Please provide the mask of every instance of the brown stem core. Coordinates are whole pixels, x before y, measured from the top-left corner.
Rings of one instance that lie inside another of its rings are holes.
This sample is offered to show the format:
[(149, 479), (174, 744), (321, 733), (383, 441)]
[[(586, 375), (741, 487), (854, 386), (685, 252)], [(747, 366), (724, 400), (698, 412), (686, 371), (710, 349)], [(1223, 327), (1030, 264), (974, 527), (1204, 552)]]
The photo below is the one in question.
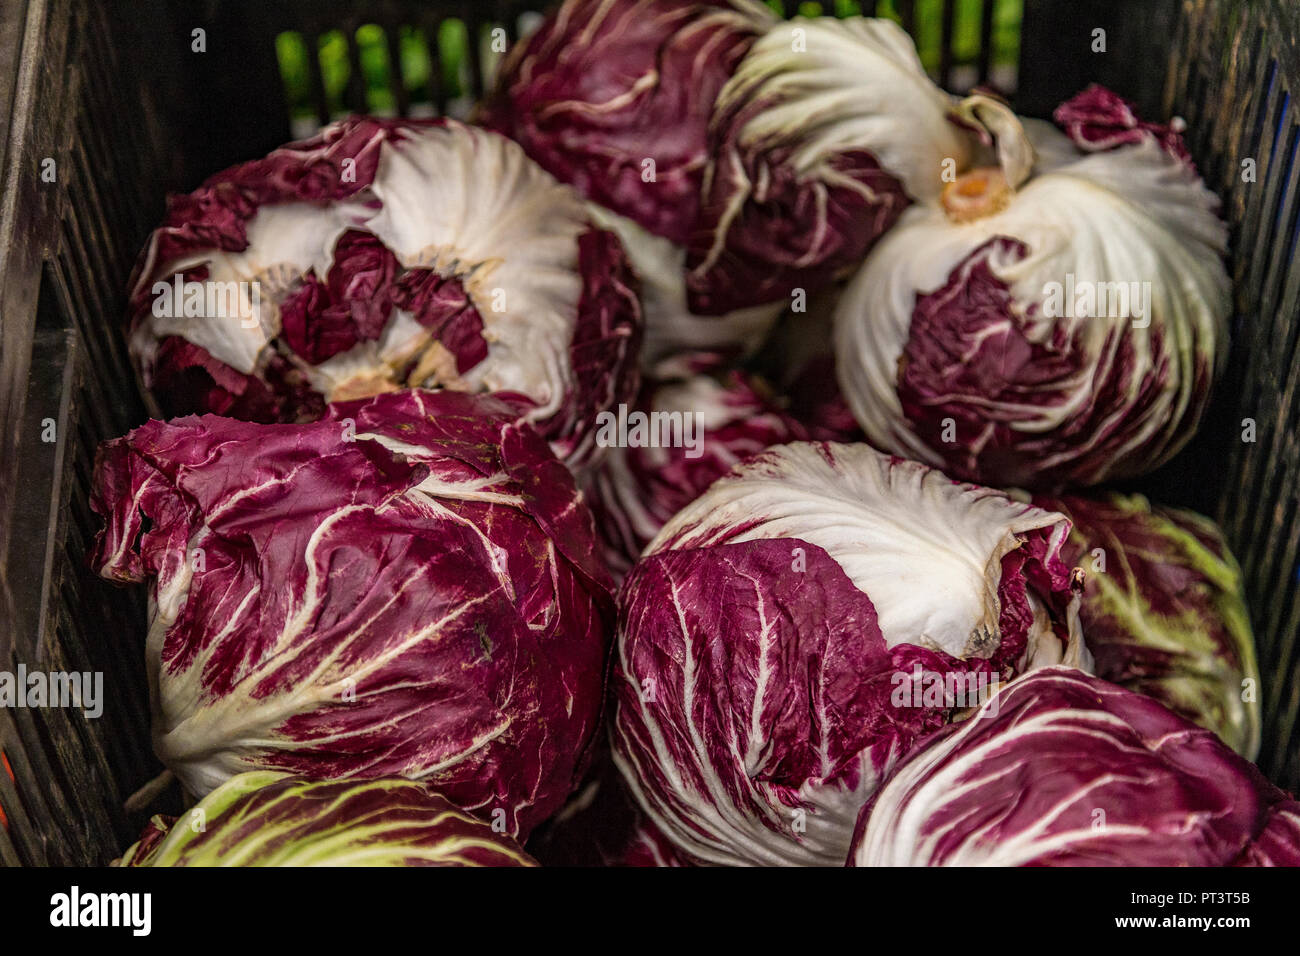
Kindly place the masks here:
[(1013, 193), (1001, 169), (997, 167), (989, 166), (974, 169), (962, 174), (954, 181), (945, 185), (941, 197), (941, 202), (949, 218), (956, 222), (969, 222), (995, 213), (1005, 208)]

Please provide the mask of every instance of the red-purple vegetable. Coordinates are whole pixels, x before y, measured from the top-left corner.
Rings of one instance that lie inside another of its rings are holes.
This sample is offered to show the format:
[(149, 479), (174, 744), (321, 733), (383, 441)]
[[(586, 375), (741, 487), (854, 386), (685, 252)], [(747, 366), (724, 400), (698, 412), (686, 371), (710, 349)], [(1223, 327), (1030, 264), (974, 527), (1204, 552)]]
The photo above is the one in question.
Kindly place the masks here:
[(1002, 689), (971, 718), (937, 731), (897, 768), (862, 813), (849, 862), (854, 865), (1133, 866), (1225, 866), (1234, 862), (1297, 861), (1295, 805), (1213, 734), (1182, 719), (1157, 702), (1069, 667), (1041, 669)]
[(164, 224), (154, 232), (137, 266), (131, 297), (131, 353), (168, 413), (212, 412), (260, 422), (312, 420), (327, 403), (410, 387), (519, 393), (532, 403), (523, 414), (568, 462), (582, 462), (591, 451), (590, 427), (597, 412), (634, 396), (641, 320), (634, 279), (616, 236), (595, 226), (582, 199), (528, 159), (517, 145), (498, 135), (449, 120), (418, 121), (352, 118), (325, 128), (317, 136), (217, 174), (188, 196), (173, 197)]
[(702, 314), (719, 314), (770, 301), (788, 301), (796, 289), (812, 294), (856, 267), (874, 243), (890, 229), (910, 203), (937, 200), (944, 163), (963, 168), (976, 141), (948, 117), (954, 101), (929, 80), (909, 36), (892, 21), (860, 17), (793, 19), (771, 27), (750, 49), (718, 96), (711, 128), (711, 161), (704, 184), (699, 223), (692, 234), (687, 262), (690, 308)]
[(107, 521), (91, 555), (94, 568), (111, 581), (148, 583), (150, 599), (147, 657), (153, 693), (155, 751), (190, 792), (201, 796), (242, 770), (271, 769), (329, 779), (398, 775), (427, 782), (454, 802), (520, 837), (558, 808), (579, 779), (601, 708), (610, 604), (590, 516), (567, 471), (530, 426), (517, 421), (518, 408), (496, 399), (449, 392), (407, 391), (331, 406), (326, 420), (300, 425), (263, 425), (210, 416), (151, 423), (100, 447), (91, 505)]
[(681, 246), (689, 237), (697, 214), (701, 184), (708, 158), (707, 134), (716, 98), (753, 41), (776, 20), (764, 6), (749, 0), (565, 0), (531, 37), (516, 47), (502, 66), (496, 89), (481, 111), (482, 123), (518, 141), (535, 161), (557, 178), (572, 185), (589, 198)]
[(1215, 523), (1188, 510), (1152, 506), (1143, 496), (1112, 494), (1093, 498), (1074, 496), (1036, 498), (1035, 505), (1069, 516), (1074, 526), (1062, 552), (1066, 560), (1083, 568), (1085, 583), (1080, 613), (1097, 676), (1159, 700), (1177, 714), (1218, 734), (1224, 742), (1249, 760), (1259, 751), (1261, 687), (1252, 631), (1242, 592), (1241, 572)]
[(809, 432), (779, 406), (760, 381), (737, 370), (712, 374), (701, 371), (669, 381), (646, 383), (640, 401), (626, 413), (638, 432), (629, 431), (629, 437), (639, 439), (610, 448), (599, 465), (588, 474), (588, 496), (605, 544), (608, 567), (620, 578), (667, 521), (743, 459), (770, 446), (810, 438)]
[[(979, 95), (964, 101), (960, 111), (997, 141), (997, 164), (957, 170), (938, 201), (912, 206), (867, 258), (836, 307), (836, 356), (843, 392), (871, 443), (884, 450), (922, 460), (965, 480), (1050, 491), (1140, 475), (1169, 459), (1191, 437), (1224, 359), (1231, 288), (1222, 262), (1227, 230), (1217, 216), (1218, 200), (1197, 177), (1173, 129), (1128, 125), (1132, 114), (1089, 91), (1062, 107), (1058, 117), (1075, 140), (1036, 120), (1021, 121), (1004, 106)], [(1116, 136), (1098, 136), (1104, 104)], [(1091, 110), (1084, 129), (1076, 116), (1085, 105)]]
[(613, 756), (641, 810), (683, 856), (705, 864), (843, 864), (858, 811), (891, 767), (920, 737), (1028, 668), (1063, 661), (1087, 663), (1079, 639), (1075, 586), (1059, 552), (1069, 526), (1061, 516), (1014, 502), (996, 491), (959, 484), (915, 462), (887, 458), (862, 445), (800, 443), (772, 448), (745, 461), (667, 523), (628, 576), (621, 591)]

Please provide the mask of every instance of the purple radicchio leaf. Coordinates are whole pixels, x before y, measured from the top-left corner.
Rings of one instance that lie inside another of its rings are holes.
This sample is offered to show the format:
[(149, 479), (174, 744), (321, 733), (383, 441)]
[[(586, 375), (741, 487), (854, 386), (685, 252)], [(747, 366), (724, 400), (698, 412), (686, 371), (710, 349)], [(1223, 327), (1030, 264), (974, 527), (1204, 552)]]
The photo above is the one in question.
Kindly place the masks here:
[(483, 124), (518, 141), (543, 168), (590, 199), (681, 245), (688, 239), (698, 209), (700, 186), (708, 156), (707, 135), (715, 99), (751, 43), (775, 18), (760, 4), (734, 0), (566, 0), (527, 40), (516, 46), (502, 67), (495, 91), (480, 111)]
[(449, 392), (406, 391), (330, 407), (326, 420), (301, 425), (258, 425), (209, 416), (148, 424), (100, 448), (91, 506), (106, 519), (90, 560), (100, 575), (117, 582), (147, 582), (152, 599), (147, 655), (154, 693), (154, 749), (190, 792), (200, 796), (242, 770), (271, 769), (329, 779), (399, 775), (427, 782), (453, 801), (519, 836), (557, 809), (580, 777), (601, 707), (610, 603), (607, 574), (595, 559), (592, 520), (565, 468), (529, 426), (517, 422), (519, 408), (490, 398)]
[[(950, 473), (974, 481), (983, 476), (1014, 485), (1055, 485), (1079, 479), (1077, 457), (1056, 451), (1073, 438), (1100, 467), (1113, 467), (1137, 431), (1150, 427), (1144, 417), (1116, 418), (1112, 410), (1122, 400), (1140, 408), (1156, 405), (1170, 386), (1171, 364), (1158, 358), (1151, 369), (1136, 355), (1137, 343), (1117, 326), (1100, 346), (1095, 367), (1083, 332), (1073, 335), (1062, 325), (1045, 341), (1037, 340), (1035, 319), (1018, 319), (1012, 290), (992, 271), (1006, 262), (1025, 258), (1025, 245), (997, 238), (958, 265), (942, 288), (917, 297), (909, 338), (899, 367), (898, 394), (904, 413), (927, 446), (942, 450), (943, 465)], [(1062, 407), (1075, 402), (1068, 429), (1044, 433), (1028, 427), (1042, 417), (1042, 408)], [(1091, 393), (1076, 403), (1079, 377), (1085, 369), (1092, 374)], [(1162, 330), (1154, 329), (1150, 346), (1159, 357), (1167, 348)]]
[(1180, 119), (1168, 124), (1144, 122), (1137, 116), (1134, 105), (1103, 86), (1092, 84), (1069, 100), (1057, 107), (1052, 118), (1080, 149), (1091, 152), (1107, 150), (1153, 138), (1166, 152), (1192, 167), (1192, 159), (1181, 134), (1185, 126)]
[(684, 858), (714, 864), (841, 865), (860, 809), (892, 766), (916, 741), (1024, 670), (1064, 659), (1087, 663), (1078, 635), (1076, 584), (1058, 552), (1069, 525), (1060, 516), (1018, 504), (994, 491), (956, 484), (917, 463), (883, 457), (865, 446), (794, 444), (770, 449), (745, 461), (667, 524), (629, 574), (621, 589), (613, 756), (641, 810)]
[(567, 462), (588, 465), (599, 460), (601, 452), (594, 438), (599, 414), (635, 399), (640, 379), (638, 360), (642, 333), (637, 281), (616, 235), (608, 230), (592, 229), (579, 236), (579, 270), (584, 280), (569, 355), (572, 373), (563, 412), (538, 423), (538, 431), (550, 441), (557, 455)]
[(606, 561), (612, 572), (621, 577), (665, 523), (741, 460), (773, 445), (810, 438), (808, 431), (779, 406), (762, 381), (735, 369), (715, 374), (695, 373), (671, 380), (647, 383), (634, 407), (620, 409), (627, 431), (627, 442), (620, 444), (616, 416), (609, 415), (606, 440), (612, 445), (600, 465), (587, 476), (587, 494), (606, 545)]
[(456, 374), (463, 375), (487, 357), (487, 344), (483, 337), (483, 321), (460, 282), (453, 277), (444, 277), (430, 269), (414, 269), (401, 276), (395, 294), (397, 304), (411, 313), (420, 324), (428, 328), (454, 358)]
[(301, 287), (280, 305), (283, 338), (290, 348), (309, 363), (318, 364), (362, 342), (379, 338), (394, 306), (394, 284), (399, 267), (395, 258), (375, 237), (356, 229), (342, 234), (335, 247), (333, 261), (323, 283), (311, 271), (303, 277)]
[(1264, 827), (1233, 864), (1237, 866), (1262, 867), (1300, 867), (1300, 802), (1278, 794), (1277, 801), (1270, 807)]
[[(519, 394), (530, 403), (521, 414), (575, 467), (595, 449), (585, 436), (604, 404), (635, 395), (641, 316), (635, 280), (617, 238), (596, 228), (586, 202), (527, 158), (518, 145), (496, 134), (448, 120), (422, 122), (350, 118), (301, 143), (227, 171), (177, 206), (141, 256), (132, 297), (131, 354), (167, 414), (216, 411), (268, 422), (312, 420), (326, 404), (413, 387)], [(166, 347), (179, 338), (190, 348)]]
[(1225, 359), (1230, 288), (1222, 260), (1227, 231), (1216, 213), (1218, 201), (1187, 165), (1172, 157), (1148, 136), (1107, 151), (1084, 153), (1049, 125), (1004, 114), (1001, 119), (1024, 136), (1038, 161), (1019, 189), (991, 186), (995, 177), (986, 167), (973, 170), (978, 212), (944, 201), (911, 207), (868, 256), (836, 305), (835, 335), (838, 377), (846, 400), (873, 446), (932, 464), (966, 480), (1047, 491), (1136, 477), (1169, 460), (1188, 440), (1207, 404), (1214, 380)]
[(909, 36), (892, 21), (858, 17), (802, 19), (772, 26), (753, 46), (719, 96), (711, 129), (711, 157), (703, 188), (699, 220), (688, 243), (688, 301), (693, 312), (715, 314), (788, 298), (798, 288), (811, 296), (854, 267), (913, 201), (928, 201), (938, 196), (942, 163), (964, 165), (975, 142), (970, 133), (948, 119), (953, 100), (928, 79)]
[(1038, 506), (1067, 515), (1074, 525), (1063, 552), (1068, 562), (1083, 567), (1085, 583), (1080, 613), (1097, 676), (1161, 701), (1175, 713), (1218, 734), (1223, 741), (1248, 759), (1255, 759), (1260, 740), (1260, 679), (1240, 570), (1215, 523), (1190, 511), (1152, 506), (1143, 496), (1112, 494), (1093, 498), (1074, 496), (1035, 499)]
[(177, 336), (168, 336), (158, 342), (155, 388), (168, 395), (170, 409), (182, 414), (200, 413), (205, 411), (249, 421), (269, 422), (299, 417), (309, 420), (319, 417), (324, 408), (323, 398), (313, 390), (301, 372), (280, 356), (271, 356), (260, 377), (242, 374), (215, 358), (205, 349)]
[(1273, 854), (1283, 858), (1295, 847), (1294, 803), (1275, 814), (1272, 808), (1286, 798), (1213, 734), (1182, 719), (1155, 701), (1065, 666), (1040, 669), (1000, 690), (975, 716), (937, 731), (900, 764), (861, 814), (849, 865), (1154, 866), (1225, 866), (1235, 861), (1258, 862)]
[(210, 248), (240, 252), (248, 247), (246, 225), (262, 205), (292, 202), (324, 202), (351, 198), (367, 189), (374, 179), (381, 146), (404, 128), (423, 121), (356, 117), (331, 125), (309, 139), (285, 145), (261, 159), (238, 165), (212, 176), (191, 194), (170, 196), (164, 224), (155, 231), (140, 259), (132, 283), (132, 304), (139, 310), (154, 280), (167, 277), (166, 264)]

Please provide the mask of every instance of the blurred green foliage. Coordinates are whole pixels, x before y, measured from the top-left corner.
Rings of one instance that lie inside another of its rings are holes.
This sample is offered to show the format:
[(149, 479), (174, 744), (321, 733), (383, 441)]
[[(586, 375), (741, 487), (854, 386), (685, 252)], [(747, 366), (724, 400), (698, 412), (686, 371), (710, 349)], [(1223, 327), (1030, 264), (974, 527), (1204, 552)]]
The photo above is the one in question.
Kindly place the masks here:
[[(389, 47), (382, 28), (373, 23), (358, 27), (355, 36), (356, 52), (369, 112), (389, 115), (397, 109), (392, 85), (395, 79), (404, 82), (411, 103), (431, 103), (434, 93), (429, 82), (436, 63), (424, 32), (415, 27), (401, 26), (396, 40), (400, 66), (398, 78), (393, 76)], [(292, 116), (307, 119), (315, 116), (309, 47), (305, 38), (298, 32), (284, 32), (276, 38), (277, 55)], [(440, 23), (434, 45), (441, 93), (449, 102), (468, 95), (468, 30), (462, 19), (449, 18)], [(331, 115), (344, 114), (345, 93), (353, 72), (347, 39), (341, 30), (333, 30), (318, 36), (315, 52), (323, 93)], [(993, 63), (1000, 68), (1018, 63), (1022, 0), (994, 0)], [(914, 13), (917, 46), (926, 69), (936, 70), (940, 61), (942, 0), (915, 0)], [(954, 0), (954, 51), (957, 62), (973, 61), (978, 53), (984, 0)], [(831, 14), (842, 17), (862, 14), (861, 0), (812, 0), (798, 4), (798, 14), (811, 17)], [(879, 0), (876, 15), (902, 22), (894, 0)], [(780, 0), (768, 0), (768, 5), (780, 13)]]

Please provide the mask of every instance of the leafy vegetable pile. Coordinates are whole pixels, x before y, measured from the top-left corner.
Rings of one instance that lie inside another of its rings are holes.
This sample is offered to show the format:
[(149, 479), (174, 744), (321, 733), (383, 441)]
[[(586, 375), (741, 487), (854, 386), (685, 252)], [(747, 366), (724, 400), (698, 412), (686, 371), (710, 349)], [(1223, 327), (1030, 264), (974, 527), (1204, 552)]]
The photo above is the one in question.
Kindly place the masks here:
[(122, 865), (859, 865), (1300, 865), (1300, 806), (1251, 765), (1260, 743), (1259, 674), (1238, 565), (1210, 520), (1097, 485), (1147, 474), (1189, 441), (1225, 356), (1230, 293), (1218, 210), (1173, 126), (1144, 122), (1113, 92), (1089, 87), (1045, 121), (1023, 118), (986, 92), (958, 99), (931, 83), (907, 35), (890, 22), (860, 17), (781, 20), (749, 0), (567, 0), (509, 55), (474, 124), (355, 117), (220, 174), (172, 202), (136, 266), (128, 331), (132, 356), (164, 416), (99, 449), (92, 506), (105, 522), (90, 560), (105, 579), (148, 588), (154, 750), (204, 826), (156, 815)]

